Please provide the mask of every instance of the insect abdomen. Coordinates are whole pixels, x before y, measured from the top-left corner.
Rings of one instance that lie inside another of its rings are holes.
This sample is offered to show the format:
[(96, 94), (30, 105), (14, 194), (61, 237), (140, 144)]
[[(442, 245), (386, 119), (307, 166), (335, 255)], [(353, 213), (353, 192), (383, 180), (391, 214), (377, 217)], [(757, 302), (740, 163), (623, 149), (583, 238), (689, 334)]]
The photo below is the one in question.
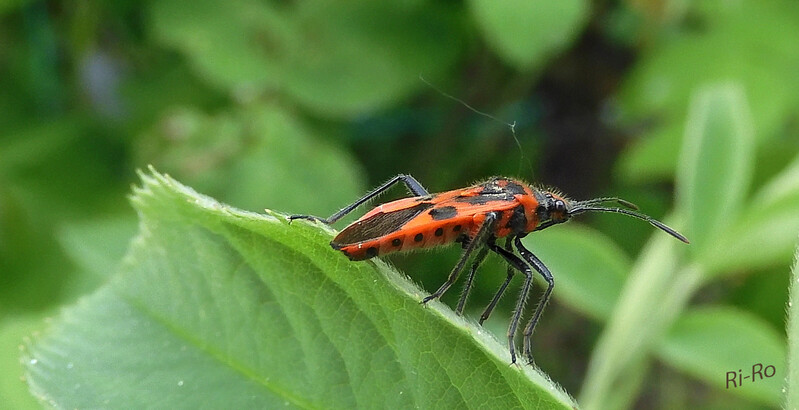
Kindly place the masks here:
[(351, 260), (356, 261), (369, 259), (377, 256), (381, 256), (396, 252), (433, 247), (453, 242), (461, 236), (470, 232), (471, 226), (463, 221), (450, 221), (442, 223), (427, 227), (423, 230), (401, 230), (374, 240), (353, 244), (345, 244), (337, 243), (335, 238), (331, 243), (332, 247), (341, 251)]

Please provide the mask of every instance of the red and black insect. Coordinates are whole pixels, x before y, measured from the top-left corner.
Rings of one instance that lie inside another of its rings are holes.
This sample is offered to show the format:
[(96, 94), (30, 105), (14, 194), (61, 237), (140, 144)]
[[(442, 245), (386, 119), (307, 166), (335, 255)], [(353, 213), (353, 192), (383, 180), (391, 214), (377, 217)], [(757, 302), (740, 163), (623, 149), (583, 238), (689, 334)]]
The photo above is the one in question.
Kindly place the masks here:
[[(637, 206), (618, 198), (599, 198), (583, 201), (572, 201), (555, 192), (539, 189), (514, 179), (495, 177), (470, 187), (431, 195), (416, 179), (408, 175), (398, 175), (338, 212), (326, 219), (308, 215), (292, 215), (289, 220), (300, 219), (318, 220), (326, 224), (334, 223), (363, 203), (379, 195), (397, 183), (402, 182), (414, 196), (379, 205), (345, 228), (331, 242), (331, 246), (342, 252), (353, 261), (362, 260), (395, 252), (437, 246), (455, 242), (460, 243), (463, 249), (461, 256), (444, 284), (437, 291), (420, 301), (426, 303), (443, 295), (455, 281), (470, 259), (474, 255), (464, 289), (455, 311), (461, 315), (477, 269), (490, 250), (502, 257), (509, 265), (506, 279), (480, 317), (480, 325), (488, 318), (509, 284), (516, 271), (524, 274), (524, 283), (511, 320), (507, 335), (512, 364), (516, 361), (514, 339), (533, 280), (533, 271), (539, 272), (548, 285), (532, 317), (524, 330), (524, 353), (532, 364), (531, 335), (550, 297), (554, 284), (553, 277), (549, 270), (521, 241), (526, 235), (569, 220), (572, 216), (591, 211), (620, 213), (644, 220), (685, 243), (687, 239), (675, 230), (646, 215), (636, 212)], [(615, 203), (625, 208), (601, 206), (608, 203)], [(497, 245), (496, 240), (506, 238), (504, 246)]]

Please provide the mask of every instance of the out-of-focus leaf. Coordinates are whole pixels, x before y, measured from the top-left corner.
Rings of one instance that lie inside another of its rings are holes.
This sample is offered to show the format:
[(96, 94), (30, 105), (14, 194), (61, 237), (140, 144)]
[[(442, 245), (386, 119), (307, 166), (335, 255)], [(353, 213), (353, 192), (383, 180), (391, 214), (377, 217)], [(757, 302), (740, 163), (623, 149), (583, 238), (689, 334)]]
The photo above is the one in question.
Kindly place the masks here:
[(274, 105), (254, 106), (212, 116), (188, 109), (176, 111), (166, 116), (159, 127), (150, 132), (140, 143), (139, 163), (143, 165), (152, 163), (188, 181), (199, 188), (239, 207), (256, 210), (266, 207), (292, 213), (304, 213), (327, 216), (357, 198), (364, 191), (362, 172), (347, 153), (320, 138), (316, 138), (293, 116)]
[(383, 262), (352, 263), (328, 245), (333, 232), (317, 224), (297, 221), (290, 225), (283, 216), (270, 212), (266, 215), (243, 212), (217, 202), (155, 172), (143, 176), (143, 185), (132, 198), (141, 218), (141, 229), (119, 274), (96, 293), (63, 312), (48, 333), (30, 345), (25, 361), (32, 390), (41, 399), (58, 407), (152, 407), (271, 408), (279, 406), (340, 408), (481, 407), (572, 408), (572, 401), (540, 373), (527, 366), (509, 366), (506, 347), (438, 302), (425, 307), (418, 303), (424, 293)]
[(524, 241), (533, 252), (544, 262), (554, 275), (556, 284), (554, 295), (570, 306), (596, 319), (604, 319), (608, 317), (617, 300), (631, 264), (629, 257), (614, 244), (609, 238), (598, 232), (587, 228), (576, 226), (564, 226), (551, 228), (527, 237)]
[(85, 215), (87, 211), (100, 209), (110, 204), (124, 204), (124, 184), (118, 175), (120, 163), (119, 158), (109, 154), (118, 148), (116, 141), (111, 141), (96, 127), (80, 115), (74, 114), (28, 124), (20, 128), (0, 130), (0, 183), (4, 187), (1, 193), (20, 203), (25, 211), (30, 214), (31, 220), (43, 229), (51, 229), (55, 221)]
[(704, 1), (694, 2), (693, 17), (701, 27), (665, 38), (646, 51), (625, 80), (619, 97), (625, 122), (655, 121), (655, 126), (622, 156), (618, 166), (624, 176), (631, 180), (666, 178), (677, 169), (677, 153), (672, 150), (659, 151), (660, 148), (678, 146), (683, 133), (682, 120), (685, 116), (690, 96), (702, 84), (723, 81), (734, 81), (740, 83), (746, 92), (752, 112), (752, 121), (760, 142), (776, 135), (796, 109), (799, 98), (799, 83), (793, 80), (799, 67), (799, 47), (795, 47), (795, 38), (799, 38), (799, 3), (789, 0), (766, 2), (730, 2)]
[[(625, 377), (640, 371), (649, 359), (650, 351), (677, 317), (701, 281), (702, 273), (693, 267), (678, 269), (678, 247), (688, 246), (665, 234), (656, 234), (647, 244), (635, 264), (610, 317), (608, 323), (593, 352), (579, 400), (584, 409), (606, 409), (613, 403), (631, 402), (636, 393), (635, 389), (619, 386), (629, 384)], [(630, 397), (619, 397), (620, 393)]]
[(348, 117), (382, 108), (424, 86), (418, 78), (419, 74), (435, 78), (452, 64), (459, 51), (457, 9), (430, 3), (409, 3), (358, 1), (336, 2), (299, 2), (281, 6), (249, 0), (222, 1), (208, 0), (194, 1), (168, 0), (152, 3), (150, 14), (154, 34), (158, 40), (180, 50), (190, 58), (193, 64), (211, 83), (239, 95), (254, 95), (266, 90), (277, 90), (316, 112), (329, 116)]
[(16, 9), (29, 3), (31, 3), (31, 0), (2, 0), (0, 3), (0, 13), (5, 13), (13, 11)]
[(126, 119), (124, 124), (133, 136), (155, 123), (167, 112), (175, 107), (183, 106), (204, 107), (217, 107), (220, 101), (228, 101), (228, 96), (219, 90), (206, 83), (189, 67), (189, 63), (177, 56), (170, 55), (171, 58), (149, 65), (135, 76), (127, 80), (121, 90), (125, 100)]
[(542, 64), (546, 59), (569, 45), (580, 33), (584, 25), (590, 9), (590, 3), (585, 0), (561, 0), (557, 1), (539, 0), (470, 0), (470, 8), (486, 39), (503, 59), (521, 69), (528, 69)]
[(137, 223), (131, 214), (131, 217), (114, 217), (67, 223), (58, 232), (58, 238), (59, 242), (68, 255), (82, 271), (94, 274), (96, 278), (107, 279), (104, 277), (111, 272), (115, 271), (127, 249), (130, 241), (136, 233)]
[[(273, 11), (269, 6), (255, 1), (241, 0), (222, 2), (211, 0), (186, 1), (171, 0), (151, 3), (149, 14), (152, 33), (157, 41), (176, 48), (188, 56), (193, 65), (209, 82), (225, 89), (234, 90), (238, 88), (259, 90), (265, 86), (273, 86), (278, 83), (280, 76), (279, 62), (269, 58), (269, 53), (280, 52), (285, 41), (290, 36), (288, 22), (281, 23), (279, 19), (271, 19)], [(260, 26), (264, 27), (259, 37)]]
[[(720, 307), (712, 307), (689, 310), (677, 320), (667, 335), (659, 344), (657, 348), (658, 356), (667, 363), (712, 385), (732, 393), (739, 394), (776, 407), (782, 401), (780, 392), (785, 376), (786, 353), (783, 338), (773, 329), (759, 318), (745, 312), (730, 308)], [(775, 373), (766, 373), (766, 366), (772, 366)], [(737, 378), (738, 370), (742, 370), (741, 383)], [(737, 385), (726, 383), (731, 378), (737, 381)], [(758, 369), (762, 370), (760, 376), (752, 374)], [(764, 377), (769, 374), (773, 377)]]
[(74, 273), (65, 277), (66, 281), (60, 289), (63, 299), (62, 303), (68, 303), (90, 293), (107, 281), (110, 273), (116, 271), (129, 244), (136, 232), (137, 223), (131, 212), (129, 215), (108, 216), (90, 220), (68, 222), (55, 231), (55, 238), (68, 259), (75, 266)]
[(73, 270), (69, 268), (66, 258), (62, 255), (47, 231), (41, 232), (29, 219), (31, 217), (20, 203), (5, 195), (4, 187), (0, 187), (0, 282), (0, 314), (8, 313), (23, 314), (32, 310), (40, 310), (59, 302), (59, 298)]
[(102, 209), (109, 205), (124, 204), (124, 189), (116, 173), (111, 171), (117, 163), (116, 159), (101, 155), (113, 150), (113, 145), (99, 136), (89, 122), (79, 115), (65, 115), (48, 121), (32, 122), (23, 126), (0, 130), (0, 276), (3, 284), (0, 288), (0, 305), (16, 313), (22, 313), (30, 309), (41, 309), (61, 301), (74, 270), (62, 253), (54, 239), (55, 229), (62, 221)]
[(732, 225), (721, 235), (707, 255), (699, 261), (705, 266), (710, 274), (733, 273), (738, 271), (783, 263), (789, 261), (795, 247), (799, 225), (799, 161), (799, 156), (792, 164), (752, 196), (753, 199)]
[(755, 201), (716, 242), (713, 247), (699, 262), (706, 266), (709, 274), (735, 273), (743, 270), (775, 265), (781, 261), (790, 261), (792, 247), (795, 243), (799, 227), (799, 193), (783, 202), (773, 203), (767, 206), (761, 206)]
[(670, 177), (675, 171), (675, 164), (679, 155), (681, 146), (679, 137), (675, 138), (671, 134), (684, 132), (684, 123), (675, 119), (676, 124), (665, 127), (661, 127), (648, 131), (625, 151), (620, 156), (616, 164), (620, 175), (624, 178), (631, 181), (651, 180), (660, 177)]
[(289, 52), (291, 56), (284, 63), (286, 92), (305, 106), (323, 114), (344, 117), (363, 114), (385, 107), (427, 86), (419, 80), (420, 73), (429, 78), (436, 78), (447, 72), (459, 54), (461, 46), (458, 9), (431, 2), (420, 4), (392, 2), (359, 1), (355, 2), (298, 3), (296, 27), (301, 27), (304, 32)]
[(763, 206), (770, 206), (780, 202), (789, 201), (793, 198), (799, 195), (799, 156), (797, 156), (792, 163), (779, 174), (766, 184), (754, 197), (757, 198), (756, 204)]
[(58, 152), (65, 149), (87, 131), (85, 121), (76, 117), (67, 117), (60, 119), (22, 125), (17, 128), (5, 129), (0, 136), (0, 178), (22, 173), (51, 159)]
[(692, 242), (690, 251), (698, 255), (715, 245), (719, 234), (738, 216), (751, 179), (754, 153), (754, 135), (745, 96), (740, 88), (732, 84), (708, 86), (698, 90), (692, 102), (689, 116), (687, 120), (684, 143), (677, 180), (677, 194), (678, 204), (687, 221), (687, 235)]

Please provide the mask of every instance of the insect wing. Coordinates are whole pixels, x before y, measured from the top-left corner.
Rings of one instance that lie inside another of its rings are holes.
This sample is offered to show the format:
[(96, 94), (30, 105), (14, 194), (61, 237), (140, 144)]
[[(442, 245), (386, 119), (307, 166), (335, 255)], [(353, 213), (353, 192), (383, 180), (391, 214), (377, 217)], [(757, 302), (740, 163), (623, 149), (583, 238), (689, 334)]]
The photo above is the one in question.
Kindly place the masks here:
[(342, 246), (371, 241), (405, 228), (417, 228), (450, 218), (469, 218), (477, 214), (483, 214), (495, 211), (502, 211), (514, 207), (517, 203), (512, 192), (504, 190), (487, 192), (483, 186), (477, 185), (468, 188), (440, 193), (425, 197), (418, 197), (406, 198), (380, 205), (367, 213), (362, 218), (343, 229), (334, 239), (331, 243)]
[(426, 202), (422, 202), (410, 207), (388, 212), (371, 212), (359, 220), (346, 227), (334, 238), (333, 243), (344, 246), (361, 242), (371, 241), (396, 231), (400, 229), (410, 221), (426, 210), (432, 208), (433, 204)]

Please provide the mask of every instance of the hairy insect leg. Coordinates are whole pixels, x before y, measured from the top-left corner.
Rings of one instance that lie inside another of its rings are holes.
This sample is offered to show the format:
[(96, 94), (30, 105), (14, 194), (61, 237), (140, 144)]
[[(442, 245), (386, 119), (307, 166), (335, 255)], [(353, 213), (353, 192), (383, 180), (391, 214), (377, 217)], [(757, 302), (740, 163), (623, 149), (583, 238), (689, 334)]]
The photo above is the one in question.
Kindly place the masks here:
[[(508, 265), (507, 272), (507, 276), (505, 280), (489, 304), (481, 315), (478, 323), (482, 325), (483, 322), (489, 318), (492, 312), (503, 295), (507, 288), (515, 273), (512, 265)], [(505, 250), (512, 253), (511, 243), (512, 245), (512, 237), (507, 237), (505, 244)]]
[[(480, 265), (484, 260), (488, 253), (488, 247), (483, 247), (476, 256), (474, 261), (472, 265), (461, 295), (456, 308), (456, 312), (458, 315), (462, 315), (465, 304), (472, 286), (474, 277), (476, 272)], [(468, 244), (464, 243), (465, 247)]]
[(521, 316), (523, 312), (525, 302), (529, 294), (533, 277), (532, 270), (527, 263), (511, 252), (493, 244), (488, 244), (490, 249), (501, 256), (514, 268), (522, 272), (525, 276), (525, 278), (519, 298), (516, 304), (507, 334), (509, 347), (511, 358), (511, 363), (515, 363), (516, 359), (514, 337), (516, 333)]
[(351, 212), (356, 208), (364, 203), (381, 194), (396, 184), (400, 182), (404, 183), (407, 189), (415, 196), (426, 196), (430, 194), (416, 179), (409, 175), (403, 174), (399, 174), (366, 194), (355, 202), (349, 205), (327, 218), (321, 218), (310, 215), (293, 215), (289, 216), (289, 221), (296, 219), (302, 219), (319, 221), (329, 225), (337, 221)]
[(455, 281), (464, 267), (466, 263), (475, 249), (482, 247), (486, 244), (499, 216), (497, 212), (489, 212), (486, 216), (475, 237), (471, 239), (463, 251), (460, 258), (449, 275), (447, 280), (437, 291), (423, 299), (421, 303), (425, 304), (431, 300), (438, 298), (444, 294)]
[(524, 353), (527, 357), (529, 363), (533, 363), (532, 349), (531, 344), (531, 337), (541, 315), (544, 309), (548, 303), (554, 286), (554, 280), (552, 274), (539, 258), (523, 246), (520, 237), (516, 237), (515, 244), (517, 249), (521, 255), (544, 279), (547, 283), (547, 287), (539, 302), (539, 303), (532, 317), (524, 330)]

